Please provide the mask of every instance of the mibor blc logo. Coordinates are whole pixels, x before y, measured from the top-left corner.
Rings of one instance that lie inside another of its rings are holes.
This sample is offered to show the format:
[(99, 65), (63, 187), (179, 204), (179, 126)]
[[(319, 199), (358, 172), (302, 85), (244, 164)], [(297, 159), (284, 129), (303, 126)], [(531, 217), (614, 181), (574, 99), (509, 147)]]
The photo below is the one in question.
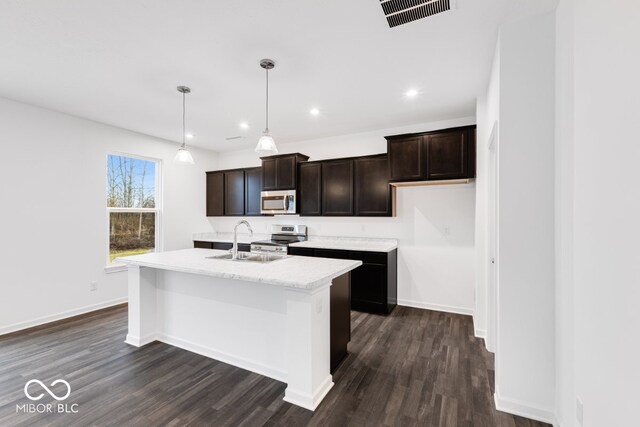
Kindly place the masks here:
[[(47, 396), (59, 402), (67, 399), (71, 393), (71, 387), (69, 383), (62, 379), (57, 379), (48, 386), (38, 379), (31, 379), (24, 385), (24, 393), (26, 397), (32, 401), (39, 401)], [(78, 413), (78, 404), (56, 403), (28, 403), (26, 404), (16, 404), (16, 412), (21, 413), (56, 413), (60, 414), (67, 413)], [(61, 384), (64, 386), (57, 386)]]

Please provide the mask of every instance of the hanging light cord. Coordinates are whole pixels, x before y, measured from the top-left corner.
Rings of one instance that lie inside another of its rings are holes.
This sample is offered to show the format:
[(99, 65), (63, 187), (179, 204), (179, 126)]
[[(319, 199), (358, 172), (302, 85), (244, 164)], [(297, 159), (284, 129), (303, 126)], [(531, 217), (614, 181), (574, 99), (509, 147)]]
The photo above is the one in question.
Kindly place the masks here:
[(266, 128), (265, 130), (268, 134), (269, 130), (268, 124), (269, 116), (269, 83), (268, 74), (269, 68), (267, 67), (265, 68), (266, 72)]
[(186, 128), (185, 121), (186, 121), (185, 117), (186, 113), (185, 114), (186, 107), (186, 103), (185, 99), (186, 95), (184, 91), (182, 94), (183, 98), (183, 110), (182, 121), (183, 126), (182, 143), (182, 147), (180, 148), (186, 148), (185, 134)]

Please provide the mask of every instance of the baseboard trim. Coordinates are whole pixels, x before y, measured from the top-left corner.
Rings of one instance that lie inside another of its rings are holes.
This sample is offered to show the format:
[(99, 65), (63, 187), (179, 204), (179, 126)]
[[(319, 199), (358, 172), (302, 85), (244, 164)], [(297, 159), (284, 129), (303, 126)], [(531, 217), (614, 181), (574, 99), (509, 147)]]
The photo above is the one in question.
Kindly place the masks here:
[(157, 337), (155, 333), (142, 337), (138, 337), (128, 334), (127, 335), (125, 341), (126, 344), (132, 345), (136, 347), (141, 347), (157, 340)]
[(112, 300), (62, 312), (51, 315), (38, 318), (27, 321), (17, 323), (0, 328), (0, 336), (12, 333), (58, 321), (67, 319), (95, 311), (126, 303), (128, 298), (124, 297)]
[(474, 329), (474, 333), (476, 337), (481, 338), (486, 340), (486, 330), (480, 329)]
[(285, 401), (312, 411), (316, 409), (334, 385), (331, 374), (328, 376), (318, 388), (314, 391), (313, 396), (293, 390), (289, 386), (285, 391), (285, 395), (283, 399)]
[(398, 305), (416, 308), (437, 311), (473, 316), (474, 309), (469, 308), (452, 306), (437, 304), (419, 302), (408, 300), (398, 299), (397, 301)]
[(189, 341), (161, 333), (156, 336), (156, 340), (195, 353), (247, 370), (257, 373), (282, 382), (287, 382), (287, 373), (278, 369), (270, 367), (258, 362), (235, 356), (225, 352), (210, 347), (206, 347)]
[(497, 410), (539, 421), (555, 425), (556, 421), (555, 415), (553, 410), (542, 408), (514, 399), (510, 399), (499, 396), (497, 392), (494, 395), (495, 406)]

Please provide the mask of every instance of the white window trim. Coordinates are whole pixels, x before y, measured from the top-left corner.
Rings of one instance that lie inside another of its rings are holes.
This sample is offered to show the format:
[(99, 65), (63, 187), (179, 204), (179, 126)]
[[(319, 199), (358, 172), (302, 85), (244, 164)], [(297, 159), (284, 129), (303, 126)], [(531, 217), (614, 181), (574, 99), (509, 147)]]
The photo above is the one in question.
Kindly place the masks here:
[[(105, 235), (107, 236), (105, 258), (108, 261), (110, 252), (110, 242), (109, 238), (110, 230), (110, 212), (129, 212), (133, 213), (140, 212), (153, 212), (156, 214), (155, 235), (155, 252), (161, 252), (163, 247), (162, 230), (163, 195), (162, 188), (163, 181), (162, 176), (162, 159), (154, 158), (126, 153), (120, 152), (108, 152), (105, 161), (105, 177), (107, 176), (108, 160), (109, 156), (119, 156), (154, 162), (156, 164), (155, 177), (155, 208), (114, 208), (106, 207)], [(108, 263), (104, 268), (105, 273), (109, 274), (118, 272), (127, 271), (127, 267), (125, 264), (116, 262)], [(106, 192), (104, 199), (106, 201)]]

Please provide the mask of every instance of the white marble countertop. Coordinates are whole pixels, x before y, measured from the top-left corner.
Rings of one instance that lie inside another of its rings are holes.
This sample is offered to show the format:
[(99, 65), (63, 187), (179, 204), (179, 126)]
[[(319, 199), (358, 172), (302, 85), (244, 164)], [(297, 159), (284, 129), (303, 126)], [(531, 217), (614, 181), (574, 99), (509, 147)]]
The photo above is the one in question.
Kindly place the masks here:
[(329, 282), (333, 279), (362, 265), (361, 261), (291, 256), (268, 263), (261, 263), (245, 261), (236, 261), (206, 258), (214, 255), (227, 253), (228, 251), (205, 249), (184, 249), (179, 250), (117, 258), (117, 262), (132, 265), (197, 274), (230, 279), (248, 281), (301, 289), (312, 289)]
[(361, 238), (341, 237), (310, 236), (307, 241), (292, 244), (289, 246), (326, 249), (347, 250), (373, 252), (390, 252), (398, 247), (398, 241), (394, 239)]
[[(307, 241), (291, 244), (290, 246), (314, 248), (374, 252), (390, 252), (398, 247), (398, 241), (394, 239), (368, 238), (348, 237), (313, 236), (309, 236)], [(193, 235), (193, 241), (220, 242), (233, 242), (233, 233), (229, 232), (215, 232), (211, 233), (199, 233)], [(238, 234), (238, 243), (249, 243), (262, 240), (270, 240), (271, 236), (268, 234), (256, 234), (251, 237), (247, 234)]]

